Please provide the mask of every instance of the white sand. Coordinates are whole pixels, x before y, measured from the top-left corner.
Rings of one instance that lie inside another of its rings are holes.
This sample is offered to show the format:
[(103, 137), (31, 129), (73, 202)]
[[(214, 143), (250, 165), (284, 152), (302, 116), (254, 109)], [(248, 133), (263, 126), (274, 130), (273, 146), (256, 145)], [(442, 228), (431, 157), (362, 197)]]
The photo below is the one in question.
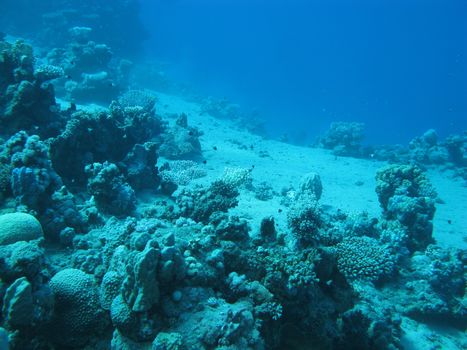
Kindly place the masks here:
[(450, 329), (432, 326), (431, 327), (422, 323), (417, 322), (406, 317), (402, 317), (402, 327), (404, 334), (401, 340), (401, 344), (404, 350), (433, 350), (437, 349), (450, 350), (459, 350), (464, 349), (467, 344), (467, 335), (459, 330)]
[[(196, 182), (207, 184), (222, 174), (225, 167), (234, 167), (255, 168), (252, 172), (254, 183), (267, 182), (278, 192), (284, 187), (290, 185), (297, 186), (302, 176), (311, 171), (320, 174), (323, 185), (323, 195), (321, 201), (322, 205), (331, 205), (349, 213), (365, 211), (376, 217), (380, 215), (381, 211), (375, 191), (375, 171), (386, 163), (347, 157), (336, 157), (326, 150), (296, 146), (272, 140), (267, 140), (239, 129), (230, 120), (220, 120), (201, 113), (199, 104), (186, 101), (180, 97), (158, 93), (159, 100), (157, 107), (158, 114), (165, 116), (177, 113), (187, 113), (189, 125), (198, 127), (204, 134), (200, 139), (204, 156), (207, 161), (208, 176)], [(438, 243), (445, 247), (467, 248), (467, 187), (463, 186), (463, 181), (452, 179), (440, 171), (430, 170), (428, 175), (445, 204), (438, 204), (434, 222), (434, 236)], [(249, 219), (254, 231), (258, 229), (260, 220), (265, 216), (274, 215), (280, 231), (284, 229), (286, 211), (278, 212), (281, 207), (277, 197), (267, 202), (255, 199), (252, 193), (245, 190), (241, 193), (239, 206), (231, 212)]]

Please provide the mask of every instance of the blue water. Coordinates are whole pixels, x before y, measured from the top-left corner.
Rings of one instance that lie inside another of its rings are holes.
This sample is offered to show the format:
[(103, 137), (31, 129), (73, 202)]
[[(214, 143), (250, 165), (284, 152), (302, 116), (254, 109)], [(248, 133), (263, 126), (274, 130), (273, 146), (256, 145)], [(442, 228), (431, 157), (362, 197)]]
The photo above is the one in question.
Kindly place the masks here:
[(200, 92), (219, 97), (226, 96), (245, 110), (258, 109), (273, 135), (287, 133), (292, 136), (305, 134), (309, 141), (326, 129), (331, 121), (361, 121), (367, 124), (367, 141), (371, 143), (385, 143), (406, 142), (430, 128), (435, 128), (441, 137), (467, 129), (467, 4), (465, 0), (440, 1), (398, 0), (362, 1), (196, 0), (142, 0), (144, 22), (152, 38), (146, 43), (146, 55), (170, 63), (169, 75), (175, 79), (192, 84)]

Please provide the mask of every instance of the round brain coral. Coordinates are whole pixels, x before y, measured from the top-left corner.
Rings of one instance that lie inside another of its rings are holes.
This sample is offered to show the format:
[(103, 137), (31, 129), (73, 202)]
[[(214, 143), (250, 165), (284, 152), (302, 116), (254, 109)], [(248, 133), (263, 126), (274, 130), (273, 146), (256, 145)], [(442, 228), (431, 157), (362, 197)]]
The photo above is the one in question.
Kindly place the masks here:
[(392, 273), (394, 269), (394, 261), (389, 251), (385, 247), (380, 245), (378, 241), (369, 237), (351, 237), (338, 244), (337, 249), (338, 268), (340, 272), (344, 274), (347, 279), (352, 280), (365, 280), (374, 282)]
[(53, 324), (54, 334), (52, 334), (52, 338), (57, 345), (75, 347), (84, 345), (88, 340), (92, 336), (106, 324), (106, 319), (100, 306), (97, 285), (95, 284), (93, 276), (87, 274), (78, 269), (65, 269), (60, 271), (50, 280), (49, 285), (55, 297), (55, 308)]
[(7, 245), (21, 241), (30, 241), (42, 237), (43, 233), (41, 225), (35, 217), (26, 213), (8, 213), (0, 216), (0, 245)]

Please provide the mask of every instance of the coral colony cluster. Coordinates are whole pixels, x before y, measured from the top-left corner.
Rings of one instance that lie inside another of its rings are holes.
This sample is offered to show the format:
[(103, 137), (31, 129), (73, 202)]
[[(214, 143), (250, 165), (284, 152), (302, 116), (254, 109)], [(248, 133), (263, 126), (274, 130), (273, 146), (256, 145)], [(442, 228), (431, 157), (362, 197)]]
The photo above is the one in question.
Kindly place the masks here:
[[(282, 193), (273, 192), (267, 183), (252, 182), (250, 169), (232, 167), (207, 185), (191, 185), (194, 180), (208, 176), (209, 169), (203, 164), (202, 129), (189, 125), (189, 117), (181, 111), (173, 123), (157, 114), (158, 101), (155, 92), (130, 87), (131, 62), (112, 53), (124, 54), (129, 48), (119, 44), (131, 42), (105, 36), (95, 23), (105, 15), (105, 7), (97, 8), (94, 16), (73, 23), (78, 9), (45, 13), (49, 31), (36, 32), (40, 44), (59, 31), (46, 54), (36, 56), (31, 45), (21, 40), (0, 40), (0, 234), (0, 349), (35, 349), (401, 349), (401, 318), (406, 317), (423, 322), (438, 322), (463, 330), (467, 325), (465, 293), (465, 251), (440, 248), (433, 238), (433, 222), (438, 196), (423, 170), (432, 163), (452, 169), (466, 180), (466, 134), (452, 136), (440, 142), (432, 129), (405, 147), (383, 147), (366, 150), (361, 144), (364, 125), (357, 123), (334, 123), (319, 144), (338, 155), (368, 157), (391, 161), (376, 173), (376, 194), (382, 209), (381, 217), (371, 217), (364, 212), (350, 215), (319, 202), (324, 189), (317, 173), (303, 174), (302, 182)], [(280, 196), (289, 226), (285, 232), (276, 231), (275, 206), (256, 228), (245, 218), (230, 213), (243, 192), (253, 192), (257, 201), (267, 201)], [(233, 106), (211, 100), (203, 106), (203, 113), (227, 118)], [(154, 195), (150, 206), (139, 206), (138, 196), (146, 191)], [(108, 108), (84, 108), (77, 104), (112, 101)], [(132, 1), (116, 1), (123, 9), (112, 13), (125, 14)], [(66, 107), (58, 105), (55, 95), (74, 101)], [(106, 24), (115, 26), (116, 15)]]

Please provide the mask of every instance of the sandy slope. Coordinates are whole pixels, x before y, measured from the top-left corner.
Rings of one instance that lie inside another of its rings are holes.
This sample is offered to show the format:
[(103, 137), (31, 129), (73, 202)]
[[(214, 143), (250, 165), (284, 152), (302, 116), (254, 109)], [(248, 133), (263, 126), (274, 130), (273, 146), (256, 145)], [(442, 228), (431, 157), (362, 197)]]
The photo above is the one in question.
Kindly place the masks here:
[[(159, 102), (157, 111), (159, 115), (168, 116), (182, 112), (188, 115), (189, 124), (197, 127), (204, 132), (201, 141), (204, 156), (207, 161), (208, 176), (197, 181), (201, 183), (208, 183), (222, 174), (225, 167), (241, 167), (250, 168), (254, 165), (253, 178), (255, 183), (266, 181), (278, 192), (285, 186), (298, 184), (302, 176), (311, 171), (320, 174), (324, 188), (321, 203), (325, 205), (332, 205), (349, 213), (366, 211), (373, 216), (378, 216), (381, 212), (375, 191), (375, 171), (386, 163), (381, 162), (343, 157), (335, 157), (326, 150), (295, 146), (272, 140), (267, 140), (238, 129), (231, 121), (215, 119), (207, 114), (201, 115), (199, 105), (175, 96), (158, 93)], [(434, 236), (440, 245), (461, 248), (467, 248), (467, 189), (460, 180), (455, 180), (440, 171), (430, 170), (428, 174), (444, 203), (437, 205), (437, 211), (434, 222)], [(277, 197), (267, 202), (256, 200), (251, 192), (243, 191), (241, 196), (239, 205), (233, 212), (249, 219), (253, 229), (257, 229), (262, 218), (274, 214), (280, 230), (285, 228), (285, 210), (279, 213), (280, 204)]]

